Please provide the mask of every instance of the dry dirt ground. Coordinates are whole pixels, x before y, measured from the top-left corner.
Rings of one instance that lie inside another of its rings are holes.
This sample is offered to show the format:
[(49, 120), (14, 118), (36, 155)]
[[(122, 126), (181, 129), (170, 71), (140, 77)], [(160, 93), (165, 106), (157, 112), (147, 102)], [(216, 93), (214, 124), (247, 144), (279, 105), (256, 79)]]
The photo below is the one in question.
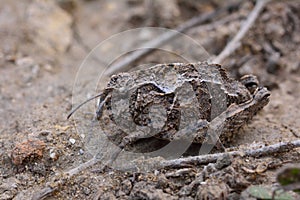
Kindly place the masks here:
[[(32, 193), (38, 191), (58, 173), (76, 166), (93, 157), (88, 152), (82, 137), (77, 131), (73, 120), (67, 120), (66, 116), (72, 107), (72, 97), (73, 85), (79, 67), (89, 50), (112, 35), (135, 27), (156, 26), (173, 28), (199, 13), (223, 7), (234, 1), (194, 1), (174, 0), (170, 1), (100, 0), (79, 1), (65, 0), (48, 1), (44, 0), (30, 0), (18, 1), (0, 0), (0, 162), (0, 199), (28, 199)], [(294, 141), (300, 134), (300, 97), (300, 1), (272, 1), (267, 5), (242, 41), (242, 46), (222, 63), (233, 77), (238, 78), (243, 75), (251, 73), (257, 75), (261, 83), (269, 88), (271, 92), (270, 103), (250, 123), (242, 129), (231, 146), (237, 148), (254, 148), (266, 144), (273, 144), (282, 141)], [(181, 169), (163, 169), (147, 172), (122, 172), (110, 169), (100, 172), (97, 165), (83, 171), (63, 185), (46, 199), (179, 199), (238, 199), (242, 198), (241, 194), (248, 186), (262, 184), (271, 185), (275, 183), (276, 170), (287, 163), (298, 163), (300, 159), (300, 148), (287, 152), (259, 158), (243, 157), (231, 158), (231, 164), (211, 165), (203, 171), (204, 166), (186, 166)], [(238, 30), (242, 22), (253, 8), (254, 3), (244, 1), (239, 7), (231, 9), (215, 19), (217, 21), (228, 16), (232, 17), (212, 26), (192, 28), (186, 33), (205, 47), (211, 56), (217, 55)], [(163, 56), (155, 53), (139, 62), (164, 62)], [(91, 77), (99, 69), (95, 69), (82, 76), (88, 84)], [(94, 93), (80, 88), (78, 92), (86, 98)], [(125, 40), (119, 48), (126, 48), (127, 44)]]

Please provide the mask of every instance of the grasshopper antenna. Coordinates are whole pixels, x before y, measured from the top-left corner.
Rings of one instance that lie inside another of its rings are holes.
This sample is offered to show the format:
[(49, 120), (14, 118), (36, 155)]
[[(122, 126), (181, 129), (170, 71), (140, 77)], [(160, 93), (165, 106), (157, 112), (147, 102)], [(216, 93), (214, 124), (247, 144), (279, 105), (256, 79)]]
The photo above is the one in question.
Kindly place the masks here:
[(101, 91), (101, 93), (94, 96), (86, 100), (77, 106), (71, 111), (67, 117), (68, 120), (81, 106), (82, 106), (88, 102), (92, 100), (101, 96), (102, 96), (103, 93)]

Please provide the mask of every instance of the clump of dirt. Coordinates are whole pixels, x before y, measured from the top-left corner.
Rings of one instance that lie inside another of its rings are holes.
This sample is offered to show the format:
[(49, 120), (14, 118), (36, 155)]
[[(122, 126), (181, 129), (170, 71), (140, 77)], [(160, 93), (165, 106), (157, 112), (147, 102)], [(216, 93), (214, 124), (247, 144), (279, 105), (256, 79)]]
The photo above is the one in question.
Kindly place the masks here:
[(30, 140), (30, 139), (21, 143), (16, 144), (12, 152), (12, 154), (11, 156), (13, 164), (17, 165), (21, 165), (24, 161), (25, 159), (38, 157), (38, 158), (43, 156), (43, 151), (45, 148), (45, 144), (43, 141), (37, 140)]

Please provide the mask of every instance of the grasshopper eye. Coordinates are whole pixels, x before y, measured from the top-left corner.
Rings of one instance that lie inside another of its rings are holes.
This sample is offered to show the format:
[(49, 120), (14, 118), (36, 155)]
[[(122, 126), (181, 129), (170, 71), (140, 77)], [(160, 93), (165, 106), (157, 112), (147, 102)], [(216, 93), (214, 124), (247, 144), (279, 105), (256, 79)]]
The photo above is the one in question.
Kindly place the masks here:
[(242, 77), (241, 78), (240, 80), (244, 86), (248, 89), (251, 94), (255, 94), (254, 93), (257, 88), (259, 84), (259, 82), (256, 76), (252, 75), (246, 75)]

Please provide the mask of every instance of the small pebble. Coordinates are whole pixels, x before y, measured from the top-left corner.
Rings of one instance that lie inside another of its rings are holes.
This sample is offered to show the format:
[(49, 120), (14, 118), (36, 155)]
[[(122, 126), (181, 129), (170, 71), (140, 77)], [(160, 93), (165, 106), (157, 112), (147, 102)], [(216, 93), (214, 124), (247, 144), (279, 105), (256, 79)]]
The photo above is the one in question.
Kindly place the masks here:
[(89, 195), (91, 192), (92, 191), (88, 188), (84, 187), (83, 190), (83, 191), (85, 195)]
[(39, 135), (44, 136), (46, 136), (50, 134), (52, 132), (48, 130), (42, 130), (39, 134)]
[(83, 155), (84, 154), (84, 150), (80, 149), (79, 152), (80, 155)]
[(53, 66), (47, 63), (48, 64), (46, 64), (43, 66), (46, 71), (51, 72), (53, 71)]
[(57, 160), (59, 156), (55, 150), (54, 149), (50, 149), (49, 153), (51, 153), (49, 155), (52, 160)]
[(28, 67), (33, 65), (34, 63), (33, 59), (30, 57), (24, 57), (16, 60), (16, 65), (23, 67)]
[(75, 144), (76, 140), (72, 138), (70, 138), (69, 141), (71, 144)]
[(50, 158), (54, 160), (57, 160), (58, 158), (58, 154), (54, 152), (52, 153), (50, 153)]

